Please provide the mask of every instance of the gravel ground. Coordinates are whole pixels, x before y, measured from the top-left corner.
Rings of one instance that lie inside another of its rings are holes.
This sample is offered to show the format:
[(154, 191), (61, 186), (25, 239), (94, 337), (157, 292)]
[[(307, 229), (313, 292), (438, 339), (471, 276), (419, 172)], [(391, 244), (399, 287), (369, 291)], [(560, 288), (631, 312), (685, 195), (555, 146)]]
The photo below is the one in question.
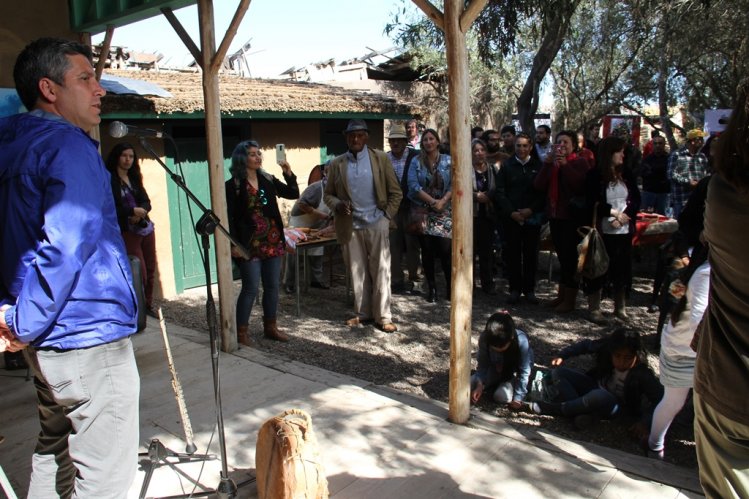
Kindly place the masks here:
[[(249, 327), (258, 349), (416, 395), (443, 401), (448, 401), (449, 339), (449, 302), (428, 303), (420, 295), (394, 295), (392, 305), (393, 318), (399, 329), (395, 334), (384, 333), (371, 326), (349, 328), (343, 322), (352, 315), (352, 300), (347, 295), (343, 277), (337, 275), (330, 290), (309, 289), (302, 300), (301, 317), (297, 317), (294, 296), (281, 293), (278, 325), (292, 337), (287, 344), (263, 339), (260, 305), (254, 307)], [(473, 303), (472, 364), (475, 369), (478, 336), (490, 314), (500, 309), (508, 309), (521, 328), (529, 333), (537, 367), (547, 367), (561, 348), (580, 339), (603, 336), (610, 328), (596, 325), (586, 320), (582, 295), (578, 296), (578, 304), (583, 310), (564, 315), (555, 314), (547, 308), (521, 302), (514, 306), (504, 304), (507, 294), (503, 291), (494, 297), (476, 290)], [(559, 435), (640, 454), (637, 442), (628, 433), (626, 427), (615, 421), (604, 421), (585, 431), (576, 431), (569, 420), (508, 410), (483, 398), (477, 409), (504, 419), (513, 424), (538, 427)], [(657, 314), (647, 313), (652, 281), (646, 277), (654, 272), (654, 253), (647, 250), (635, 264), (628, 324), (642, 331), (648, 351), (654, 351)], [(176, 299), (160, 302), (166, 320), (192, 329), (206, 331), (204, 288), (188, 291)], [(666, 439), (666, 460), (685, 467), (697, 468), (691, 416), (686, 409), (674, 422)], [(547, 280), (548, 253), (541, 253), (537, 294), (540, 299), (553, 298), (555, 286)], [(590, 367), (592, 359), (583, 357), (569, 361), (566, 365), (583, 368)], [(602, 310), (607, 317), (613, 317), (613, 302), (604, 299)], [(658, 357), (651, 353), (648, 362), (657, 373)], [(506, 290), (506, 280), (497, 277), (498, 289)], [(438, 274), (438, 290), (444, 298), (443, 280)], [(343, 272), (342, 262), (333, 264), (336, 272)], [(611, 325), (622, 324), (611, 319)], [(235, 285), (238, 293), (239, 281)]]

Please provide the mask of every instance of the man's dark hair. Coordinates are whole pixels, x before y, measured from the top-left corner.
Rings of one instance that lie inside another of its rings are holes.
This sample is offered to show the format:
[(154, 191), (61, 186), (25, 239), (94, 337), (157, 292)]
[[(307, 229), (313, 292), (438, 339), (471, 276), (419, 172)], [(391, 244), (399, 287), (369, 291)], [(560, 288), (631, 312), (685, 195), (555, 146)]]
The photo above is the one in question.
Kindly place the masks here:
[(537, 126), (536, 129), (540, 128), (545, 130), (547, 134), (549, 134), (551, 137), (551, 129), (548, 125), (544, 124), (541, 124)]
[(481, 136), (481, 138), (484, 142), (488, 142), (489, 140), (489, 136), (493, 134), (497, 134), (498, 133), (496, 130), (492, 129), (487, 129), (489, 130), (485, 130)]
[(516, 135), (516, 128), (512, 125), (504, 125), (501, 129), (500, 134), (504, 134), (509, 131), (512, 135)]
[(482, 132), (484, 131), (482, 127), (478, 126), (476, 126), (471, 129), (471, 137), (474, 137), (477, 132)]
[(91, 62), (92, 56), (90, 48), (78, 42), (57, 38), (41, 38), (32, 42), (25, 47), (16, 60), (13, 73), (16, 90), (24, 106), (29, 110), (33, 109), (41, 95), (39, 91), (39, 81), (43, 78), (48, 78), (61, 86), (64, 82), (64, 76), (71, 64), (66, 56), (83, 55)]

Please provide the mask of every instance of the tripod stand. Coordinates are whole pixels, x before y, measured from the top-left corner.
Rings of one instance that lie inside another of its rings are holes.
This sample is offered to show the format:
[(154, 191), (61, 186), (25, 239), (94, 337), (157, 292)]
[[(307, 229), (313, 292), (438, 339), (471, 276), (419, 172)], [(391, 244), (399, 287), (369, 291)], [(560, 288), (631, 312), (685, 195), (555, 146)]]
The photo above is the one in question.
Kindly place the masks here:
[[(206, 302), (206, 316), (209, 332), (214, 395), (214, 400), (216, 409), (221, 468), (219, 483), (215, 490), (195, 494), (171, 497), (195, 497), (211, 495), (215, 493), (220, 499), (232, 499), (236, 497), (237, 485), (228, 475), (228, 469), (220, 385), (219, 358), (219, 340), (215, 304), (212, 293), (209, 255), (210, 247), (210, 241), (209, 236), (219, 229), (244, 255), (248, 255), (247, 250), (232, 237), (213, 212), (204, 206), (198, 198), (189, 190), (181, 176), (172, 172), (156, 153), (143, 136), (139, 136), (139, 141), (141, 145), (163, 168), (172, 180), (203, 213), (195, 227), (196, 232), (201, 236), (207, 295)], [(154, 467), (162, 462), (166, 463), (166, 457), (174, 457), (186, 459), (190, 454), (184, 455), (167, 450), (156, 439), (156, 444), (152, 441), (148, 452), (152, 465), (146, 471), (147, 475), (143, 485), (146, 489)], [(189, 462), (210, 459), (215, 459), (215, 456), (203, 455), (189, 458)], [(239, 486), (243, 486), (256, 480), (252, 478), (242, 482)], [(145, 495), (145, 488), (140, 492)], [(176, 144), (172, 141), (176, 151)]]

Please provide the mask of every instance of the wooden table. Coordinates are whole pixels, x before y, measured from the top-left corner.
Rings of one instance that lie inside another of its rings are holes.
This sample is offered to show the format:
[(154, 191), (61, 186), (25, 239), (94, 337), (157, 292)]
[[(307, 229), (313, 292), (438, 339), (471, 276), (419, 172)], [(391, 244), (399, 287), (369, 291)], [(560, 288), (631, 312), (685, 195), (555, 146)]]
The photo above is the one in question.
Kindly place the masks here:
[[(319, 248), (338, 244), (336, 237), (333, 236), (329, 237), (323, 237), (312, 240), (302, 241), (297, 242), (295, 253), (295, 264), (296, 268), (295, 277), (295, 286), (296, 300), (297, 316), (301, 316), (300, 303), (300, 268), (299, 264), (300, 260), (300, 256), (306, 256), (307, 251), (314, 248)], [(304, 262), (304, 275), (305, 291), (307, 290), (308, 276), (308, 266), (306, 262), (306, 259), (302, 258)]]

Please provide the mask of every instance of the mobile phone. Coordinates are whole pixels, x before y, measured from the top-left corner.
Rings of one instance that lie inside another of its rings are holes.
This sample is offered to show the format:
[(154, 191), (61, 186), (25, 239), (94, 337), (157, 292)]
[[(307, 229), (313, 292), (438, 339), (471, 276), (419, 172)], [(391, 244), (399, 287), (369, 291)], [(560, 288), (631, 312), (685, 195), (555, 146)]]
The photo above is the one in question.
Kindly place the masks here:
[(280, 164), (286, 161), (286, 152), (285, 145), (283, 144), (276, 144), (275, 148), (276, 150), (276, 161), (279, 165)]

